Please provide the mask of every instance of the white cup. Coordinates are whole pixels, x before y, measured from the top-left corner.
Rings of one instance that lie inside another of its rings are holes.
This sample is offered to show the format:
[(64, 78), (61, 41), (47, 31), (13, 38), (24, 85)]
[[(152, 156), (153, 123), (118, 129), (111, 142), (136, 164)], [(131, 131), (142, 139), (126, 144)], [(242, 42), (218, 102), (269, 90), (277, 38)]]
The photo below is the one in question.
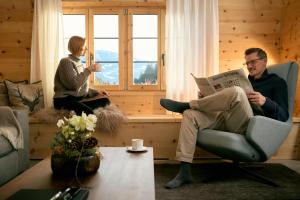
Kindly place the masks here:
[(143, 148), (143, 139), (132, 139), (132, 150), (136, 150), (134, 151), (138, 150), (142, 150)]
[(97, 72), (101, 72), (102, 71), (102, 67), (101, 64), (97, 63), (93, 64), (95, 65), (95, 71)]

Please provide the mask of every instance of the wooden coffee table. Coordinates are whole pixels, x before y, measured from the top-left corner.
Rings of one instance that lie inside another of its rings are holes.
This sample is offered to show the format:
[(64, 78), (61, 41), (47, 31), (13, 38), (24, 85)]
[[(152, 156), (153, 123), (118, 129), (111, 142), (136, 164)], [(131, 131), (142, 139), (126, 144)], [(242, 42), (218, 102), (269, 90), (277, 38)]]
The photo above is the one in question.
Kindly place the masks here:
[[(154, 174), (153, 149), (152, 147), (147, 147), (148, 152), (140, 153), (131, 153), (127, 152), (125, 147), (101, 147), (100, 151), (103, 155), (103, 159), (101, 160), (100, 167), (97, 173), (80, 179), (83, 188), (88, 188), (90, 192), (88, 199), (115, 200), (141, 200), (155, 200)], [(70, 185), (77, 185), (76, 180), (69, 178), (64, 178), (53, 176), (50, 165), (50, 158), (47, 158), (40, 162), (17, 177), (0, 188), (0, 199), (5, 199), (21, 189), (45, 189), (56, 188), (61, 189)]]

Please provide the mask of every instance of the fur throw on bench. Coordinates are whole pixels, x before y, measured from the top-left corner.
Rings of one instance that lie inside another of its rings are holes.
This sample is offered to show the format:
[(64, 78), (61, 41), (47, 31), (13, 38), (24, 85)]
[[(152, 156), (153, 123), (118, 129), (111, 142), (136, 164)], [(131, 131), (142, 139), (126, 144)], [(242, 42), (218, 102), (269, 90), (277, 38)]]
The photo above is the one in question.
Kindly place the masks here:
[[(117, 131), (121, 125), (121, 124), (127, 120), (126, 116), (120, 111), (120, 109), (113, 104), (109, 104), (111, 105), (95, 109), (94, 113), (97, 117), (97, 125), (96, 129), (98, 129), (101, 131), (105, 132), (112, 133)], [(53, 108), (44, 108), (31, 115), (32, 118), (38, 119), (38, 121), (43, 122), (51, 123), (55, 123), (60, 119), (64, 117), (69, 117), (69, 116), (74, 114), (73, 110), (71, 112), (67, 110), (57, 110)]]

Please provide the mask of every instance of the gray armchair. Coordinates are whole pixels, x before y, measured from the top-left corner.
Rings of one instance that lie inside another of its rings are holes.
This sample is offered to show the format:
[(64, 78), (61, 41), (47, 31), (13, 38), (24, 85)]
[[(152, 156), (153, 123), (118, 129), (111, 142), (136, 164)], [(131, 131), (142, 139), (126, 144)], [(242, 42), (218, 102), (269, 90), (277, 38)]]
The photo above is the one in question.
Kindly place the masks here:
[(14, 110), (13, 112), (21, 127), (23, 131), (23, 136), (24, 148), (20, 149), (15, 149), (9, 141), (7, 138), (2, 135), (0, 135), (0, 186), (10, 180), (29, 167), (29, 130), (28, 117), (28, 113), (27, 111), (19, 110)]
[(197, 145), (203, 149), (219, 156), (222, 158), (232, 160), (235, 165), (241, 170), (261, 181), (274, 186), (277, 186), (277, 184), (257, 174), (253, 171), (248, 170), (239, 165), (240, 162), (263, 162), (269, 159), (278, 149), (289, 134), (292, 124), (292, 120), (294, 101), (295, 94), (298, 75), (298, 64), (294, 62), (290, 62), (285, 64), (277, 64), (269, 67), (268, 69), (269, 73), (274, 73), (280, 76), (287, 82), (288, 88), (289, 113), (290, 115), (287, 122), (283, 122), (260, 116), (254, 116), (250, 121), (245, 135), (237, 134), (228, 132), (206, 129), (198, 132), (197, 141)]

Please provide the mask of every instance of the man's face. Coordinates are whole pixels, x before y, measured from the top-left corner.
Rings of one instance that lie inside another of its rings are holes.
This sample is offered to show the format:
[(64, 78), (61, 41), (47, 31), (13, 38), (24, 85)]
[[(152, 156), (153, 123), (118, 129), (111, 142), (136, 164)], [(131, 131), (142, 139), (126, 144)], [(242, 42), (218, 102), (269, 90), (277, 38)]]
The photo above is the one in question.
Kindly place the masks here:
[(261, 59), (257, 56), (257, 52), (255, 52), (253, 53), (245, 56), (245, 57), (247, 68), (250, 76), (254, 77), (255, 79), (260, 78), (264, 71), (265, 71), (267, 62), (267, 59)]

